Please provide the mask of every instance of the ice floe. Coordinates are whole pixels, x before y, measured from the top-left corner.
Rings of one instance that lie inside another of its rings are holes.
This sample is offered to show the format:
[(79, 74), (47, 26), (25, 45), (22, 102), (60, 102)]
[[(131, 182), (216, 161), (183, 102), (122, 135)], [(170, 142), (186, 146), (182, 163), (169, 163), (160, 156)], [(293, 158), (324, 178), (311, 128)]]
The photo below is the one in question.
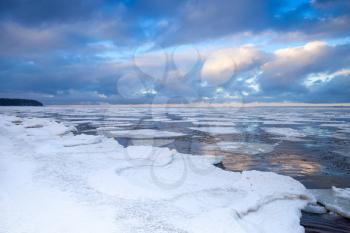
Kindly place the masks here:
[(221, 141), (223, 142), (219, 142), (216, 144), (221, 150), (226, 151), (231, 151), (231, 152), (247, 154), (252, 155), (264, 153), (268, 153), (273, 151), (276, 145), (272, 144), (259, 143), (247, 142), (231, 142)]
[(285, 140), (294, 141), (298, 141), (302, 140), (301, 138), (306, 136), (306, 134), (298, 130), (290, 128), (286, 128), (280, 127), (282, 128), (276, 127), (270, 127), (266, 128), (263, 128), (265, 131), (269, 133), (278, 136), (282, 136), (278, 139)]
[(344, 189), (332, 187), (332, 189), (311, 189), (310, 192), (314, 195), (317, 200), (317, 202), (321, 203), (326, 209), (330, 211), (338, 214), (344, 217), (349, 218), (350, 218), (350, 188)]
[(332, 191), (334, 192), (335, 196), (347, 199), (350, 201), (350, 188), (343, 188), (345, 189), (340, 188), (332, 187)]
[(131, 139), (130, 140), (129, 145), (140, 146), (148, 145), (149, 146), (164, 146), (169, 144), (175, 141), (174, 140), (173, 138), (133, 138)]
[(265, 120), (263, 121), (262, 121), (264, 125), (299, 125), (304, 123), (294, 121), (290, 121), (276, 120)]
[(181, 133), (166, 131), (150, 129), (131, 129), (129, 130), (124, 130), (106, 131), (105, 133), (106, 135), (116, 137), (136, 138), (161, 138), (176, 137), (180, 137), (186, 135), (182, 133)]
[(208, 126), (233, 126), (236, 124), (232, 122), (220, 121), (199, 121), (197, 122), (191, 122), (194, 124), (198, 126), (206, 125), (206, 126), (210, 125)]
[(199, 131), (207, 133), (214, 135), (221, 134), (236, 134), (240, 133), (239, 129), (232, 127), (218, 127), (215, 126), (211, 127), (190, 127), (190, 129)]
[(313, 200), (313, 196), (297, 181), (289, 177), (267, 172), (249, 171), (238, 173), (223, 170), (211, 165), (223, 159), (211, 156), (198, 156), (181, 154), (173, 150), (149, 146), (133, 146), (125, 148), (112, 139), (101, 136), (74, 135), (70, 129), (61, 124), (43, 119), (33, 119), (19, 118), (0, 115), (0, 232), (5, 233), (92, 233), (101, 232), (106, 233), (163, 232), (200, 233), (211, 232), (259, 233), (263, 232), (276, 233), (301, 233), (305, 231), (300, 224), (301, 209), (309, 202)]

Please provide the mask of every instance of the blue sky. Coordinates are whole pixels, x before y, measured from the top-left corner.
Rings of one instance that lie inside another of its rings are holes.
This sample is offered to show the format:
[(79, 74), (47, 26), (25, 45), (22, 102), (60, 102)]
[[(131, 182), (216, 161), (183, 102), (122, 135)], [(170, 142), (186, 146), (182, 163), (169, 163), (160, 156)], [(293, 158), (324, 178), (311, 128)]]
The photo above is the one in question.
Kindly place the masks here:
[(0, 5), (0, 97), (34, 98), (49, 104), (117, 103), (130, 103), (245, 102), (280, 102), (284, 101), (322, 103), (350, 102), (350, 1), (346, 0), (189, 0), (168, 1), (164, 0), (104, 0), (1, 0)]

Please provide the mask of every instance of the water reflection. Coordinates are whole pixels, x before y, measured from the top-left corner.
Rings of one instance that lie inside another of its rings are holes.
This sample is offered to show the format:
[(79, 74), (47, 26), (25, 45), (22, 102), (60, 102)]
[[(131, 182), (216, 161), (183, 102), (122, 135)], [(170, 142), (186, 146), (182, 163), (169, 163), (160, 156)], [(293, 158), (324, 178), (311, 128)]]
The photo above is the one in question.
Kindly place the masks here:
[(305, 175), (311, 175), (316, 174), (320, 172), (322, 167), (318, 162), (306, 160), (305, 156), (303, 156), (295, 154), (277, 154), (279, 155), (272, 156), (268, 158), (268, 161), (270, 165), (274, 168), (273, 170), (279, 173), (293, 175), (293, 176), (298, 175), (296, 176)]
[(223, 164), (226, 169), (229, 170), (234, 171), (238, 171), (251, 170), (252, 166), (257, 163), (251, 156), (245, 155), (238, 155), (234, 156), (225, 156), (225, 159), (223, 160)]

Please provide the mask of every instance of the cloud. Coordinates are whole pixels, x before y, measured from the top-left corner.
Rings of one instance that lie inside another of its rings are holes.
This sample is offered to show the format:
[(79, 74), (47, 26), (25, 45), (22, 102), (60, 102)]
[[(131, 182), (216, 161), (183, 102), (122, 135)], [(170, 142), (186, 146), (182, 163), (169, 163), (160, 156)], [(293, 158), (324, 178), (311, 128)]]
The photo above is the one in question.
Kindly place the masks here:
[[(275, 51), (271, 60), (261, 66), (262, 73), (259, 79), (260, 84), (264, 92), (273, 95), (277, 93), (290, 92), (301, 94), (308, 91), (306, 86), (303, 83), (308, 74), (323, 72), (334, 72), (339, 69), (346, 67), (350, 64), (349, 45), (339, 46), (332, 46), (320, 41), (314, 41), (301, 46), (282, 49)], [(342, 59), (338, 60), (340, 56)]]
[(346, 0), (300, 0), (296, 1), (278, 0), (257, 1), (253, 0), (201, 0), (162, 1), (158, 0), (140, 1), (66, 0), (60, 1), (2, 0), (0, 4), (0, 30), (2, 34), (0, 38), (0, 92), (3, 96), (7, 93), (36, 96), (50, 102), (75, 102), (94, 101), (133, 103), (160, 101), (198, 101), (202, 100), (229, 101), (243, 97), (247, 100), (336, 101), (349, 101), (348, 95), (350, 54), (349, 34), (350, 28), (350, 2)]
[(350, 102), (350, 96), (349, 98), (350, 88), (350, 72), (344, 72), (341, 70), (330, 74), (333, 77), (328, 77), (328, 79), (317, 83), (313, 85), (309, 92), (304, 98), (311, 102), (329, 102), (333, 103), (340, 102)]
[(70, 22), (74, 21), (78, 19), (84, 19), (89, 18), (95, 14), (97, 14), (99, 10), (103, 5), (104, 1), (98, 0), (55, 0), (51, 1), (41, 0), (2, 0), (0, 3), (0, 16), (2, 19), (11, 20), (17, 21), (24, 24), (30, 24), (32, 25), (46, 23), (54, 23), (61, 22), (65, 21)]
[(192, 43), (205, 39), (213, 39), (224, 36), (239, 34), (250, 32), (255, 34), (270, 31), (274, 31), (282, 34), (287, 33), (298, 33), (306, 37), (317, 37), (320, 39), (333, 38), (339, 36), (347, 36), (350, 29), (350, 7), (347, 0), (324, 1), (302, 1), (271, 0), (265, 1), (243, 0), (234, 1), (228, 0), (205, 0), (201, 1), (187, 1), (177, 14), (171, 25), (161, 40), (163, 44)]
[(245, 46), (238, 48), (228, 48), (219, 50), (212, 53), (207, 57), (205, 61), (201, 71), (201, 75), (202, 81), (206, 82), (211, 85), (222, 85), (233, 79), (237, 74), (243, 71), (248, 69), (252, 69), (258, 66), (265, 58), (266, 54), (265, 54), (252, 46)]

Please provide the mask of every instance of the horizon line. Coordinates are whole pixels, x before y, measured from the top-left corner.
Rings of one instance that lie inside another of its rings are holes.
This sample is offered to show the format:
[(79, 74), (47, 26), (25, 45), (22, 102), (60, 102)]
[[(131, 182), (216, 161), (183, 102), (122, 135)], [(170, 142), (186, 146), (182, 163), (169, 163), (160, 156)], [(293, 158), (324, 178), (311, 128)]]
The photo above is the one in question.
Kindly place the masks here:
[(154, 108), (161, 107), (192, 107), (196, 108), (207, 107), (235, 107), (239, 108), (260, 107), (350, 107), (350, 103), (313, 103), (291, 102), (256, 102), (244, 103), (232, 102), (230, 103), (188, 103), (168, 104), (164, 103), (164, 104), (160, 103), (154, 104), (111, 104), (107, 103), (85, 104), (49, 104), (44, 106), (60, 107), (65, 106), (98, 106), (103, 107), (101, 106), (110, 107), (156, 107)]

